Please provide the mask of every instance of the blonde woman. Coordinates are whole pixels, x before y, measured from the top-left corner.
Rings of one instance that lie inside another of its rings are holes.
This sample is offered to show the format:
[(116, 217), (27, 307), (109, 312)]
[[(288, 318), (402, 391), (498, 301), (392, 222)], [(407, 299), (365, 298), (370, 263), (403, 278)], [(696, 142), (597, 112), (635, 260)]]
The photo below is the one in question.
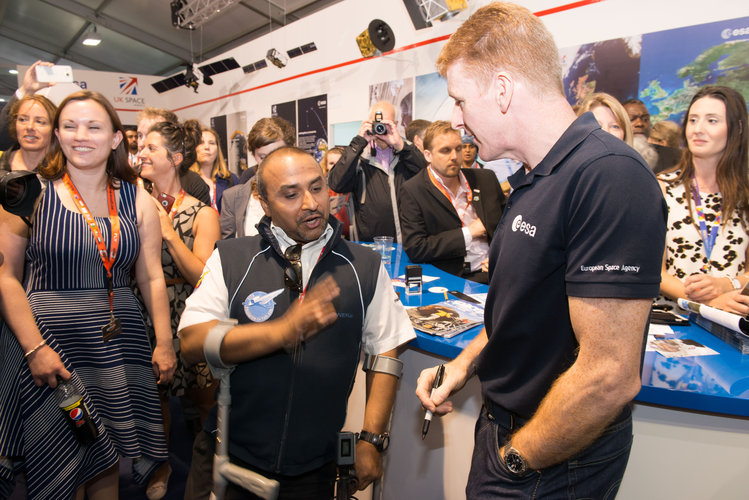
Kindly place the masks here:
[(633, 145), (633, 133), (630, 121), (625, 109), (619, 101), (609, 94), (602, 92), (588, 94), (577, 109), (578, 116), (585, 112), (590, 111), (592, 112), (603, 129), (619, 138), (631, 146)]
[(196, 149), (197, 153), (197, 161), (189, 168), (193, 171), (199, 173), (203, 181), (209, 186), (210, 192), (211, 205), (219, 214), (221, 210), (221, 200), (224, 191), (238, 183), (238, 177), (230, 172), (227, 167), (220, 146), (220, 137), (216, 131), (208, 127), (202, 127), (202, 140)]

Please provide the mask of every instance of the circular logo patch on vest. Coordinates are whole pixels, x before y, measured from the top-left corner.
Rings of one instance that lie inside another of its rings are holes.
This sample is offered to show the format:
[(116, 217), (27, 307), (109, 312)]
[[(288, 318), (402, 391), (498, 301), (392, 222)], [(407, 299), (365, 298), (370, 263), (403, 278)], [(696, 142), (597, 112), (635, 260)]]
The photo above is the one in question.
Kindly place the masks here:
[(260, 291), (252, 292), (242, 303), (246, 316), (254, 322), (263, 322), (269, 319), (274, 312), (275, 304), (274, 298), (283, 292), (283, 288), (268, 293)]

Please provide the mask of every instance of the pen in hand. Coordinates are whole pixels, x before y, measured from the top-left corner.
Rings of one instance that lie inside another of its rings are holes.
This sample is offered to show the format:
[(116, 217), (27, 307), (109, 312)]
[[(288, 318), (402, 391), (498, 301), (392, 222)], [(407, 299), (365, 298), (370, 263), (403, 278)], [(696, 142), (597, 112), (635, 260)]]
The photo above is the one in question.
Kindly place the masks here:
[[(439, 365), (431, 390), (430, 397), (433, 396), (435, 390), (442, 384), (444, 376), (445, 369), (445, 365)], [(428, 431), (433, 414), (431, 411), (427, 410), (425, 415), (424, 420), (422, 427), (422, 440), (424, 439)]]

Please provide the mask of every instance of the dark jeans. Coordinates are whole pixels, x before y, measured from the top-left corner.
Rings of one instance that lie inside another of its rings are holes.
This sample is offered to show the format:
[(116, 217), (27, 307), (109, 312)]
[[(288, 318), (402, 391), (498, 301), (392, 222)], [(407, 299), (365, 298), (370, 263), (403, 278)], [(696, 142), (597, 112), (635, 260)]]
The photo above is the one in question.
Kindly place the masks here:
[[(279, 500), (329, 500), (333, 498), (336, 469), (334, 461), (320, 468), (298, 476), (283, 476), (261, 471), (256, 471), (267, 477), (279, 481), (280, 486)], [(215, 437), (202, 429), (194, 441), (192, 461), (185, 489), (185, 500), (191, 500), (208, 499), (212, 488), (213, 457), (215, 452)], [(238, 486), (229, 483), (226, 492), (225, 500), (260, 499), (255, 495), (250, 493)], [(245, 464), (232, 459), (231, 461), (245, 468), (252, 469)]]
[(531, 498), (554, 499), (614, 499), (619, 488), (627, 463), (632, 442), (632, 421), (629, 406), (624, 410), (624, 414), (617, 418), (592, 445), (567, 461), (551, 467), (530, 473), (519, 479), (509, 473), (499, 455), (499, 451), (506, 442), (512, 431), (509, 418), (502, 415), (495, 419), (490, 418), (484, 405), (475, 428), (475, 444), (466, 493), (467, 499), (527, 499)]

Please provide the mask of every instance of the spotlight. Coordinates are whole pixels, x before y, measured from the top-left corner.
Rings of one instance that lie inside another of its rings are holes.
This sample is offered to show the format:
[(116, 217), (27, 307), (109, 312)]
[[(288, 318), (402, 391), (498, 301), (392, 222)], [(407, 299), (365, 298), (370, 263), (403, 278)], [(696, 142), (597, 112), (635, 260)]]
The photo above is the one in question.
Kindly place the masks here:
[(371, 57), (392, 50), (395, 45), (394, 33), (387, 23), (378, 19), (373, 19), (370, 23), (367, 29), (357, 36), (356, 42), (363, 57)]
[(93, 25), (93, 28), (82, 42), (83, 45), (90, 46), (98, 46), (102, 40), (96, 29), (96, 25)]

